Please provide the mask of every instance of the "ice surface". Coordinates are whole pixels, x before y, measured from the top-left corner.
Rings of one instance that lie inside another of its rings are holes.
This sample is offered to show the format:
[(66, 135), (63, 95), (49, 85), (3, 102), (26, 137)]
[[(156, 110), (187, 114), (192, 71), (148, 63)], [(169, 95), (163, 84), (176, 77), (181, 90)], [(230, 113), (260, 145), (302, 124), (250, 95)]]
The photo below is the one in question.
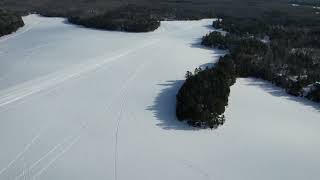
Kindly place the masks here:
[(192, 180), (196, 179), (227, 180), (299, 180), (304, 179), (319, 180), (320, 146), (320, 117), (319, 106), (303, 99), (291, 97), (268, 83), (254, 79), (239, 79), (232, 88), (229, 105), (226, 114), (226, 124), (215, 131), (193, 129), (175, 119), (175, 95), (183, 82), (185, 72), (215, 61), (223, 52), (206, 49), (199, 46), (199, 38), (210, 30), (211, 20), (162, 22), (159, 29), (151, 33), (128, 33), (93, 30), (67, 24), (63, 18), (45, 18), (34, 15), (23, 17), (27, 25), (16, 33), (0, 39), (0, 176), (0, 180), (101, 180)]

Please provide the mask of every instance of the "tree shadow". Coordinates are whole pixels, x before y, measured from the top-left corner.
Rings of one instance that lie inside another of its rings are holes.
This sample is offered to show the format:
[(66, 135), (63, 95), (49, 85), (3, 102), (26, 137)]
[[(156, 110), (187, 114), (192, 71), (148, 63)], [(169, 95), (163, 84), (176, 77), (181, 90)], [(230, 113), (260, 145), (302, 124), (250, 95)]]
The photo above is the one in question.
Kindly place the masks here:
[[(171, 80), (161, 84), (157, 84), (160, 86), (164, 86), (164, 87), (155, 99), (152, 106), (147, 107), (147, 110), (152, 111), (153, 114), (159, 122), (157, 125), (162, 128), (166, 130), (200, 130), (200, 128), (196, 128), (189, 125), (187, 123), (178, 121), (176, 117), (176, 95), (184, 82), (184, 80)], [(212, 63), (208, 63), (198, 66), (203, 69), (207, 67), (213, 67), (216, 62), (211, 60), (218, 60), (222, 56), (228, 53), (228, 51), (215, 49), (201, 45), (202, 38), (195, 38), (191, 44), (190, 43), (191, 48), (198, 48), (204, 50), (210, 51), (212, 57), (208, 61)], [(212, 31), (220, 31), (215, 29), (210, 25), (204, 25), (208, 29), (208, 33)]]
[(320, 104), (307, 99), (303, 97), (299, 97), (293, 96), (289, 94), (282, 88), (278, 87), (271, 83), (267, 81), (261, 79), (253, 78), (247, 78), (247, 82), (246, 85), (250, 86), (254, 86), (258, 87), (262, 89), (268, 93), (276, 97), (281, 97), (287, 99), (291, 101), (297, 102), (305, 106), (309, 107), (318, 112), (320, 112)]
[(183, 80), (172, 80), (170, 81), (166, 81), (166, 82), (162, 84), (157, 84), (160, 86), (164, 86), (164, 87), (155, 99), (153, 105), (148, 107), (147, 106), (147, 110), (152, 111), (152, 112), (154, 116), (159, 121), (157, 125), (162, 128), (166, 130), (199, 130), (196, 128), (192, 127), (185, 123), (177, 120), (175, 111), (176, 107), (176, 95), (180, 88), (184, 82)]

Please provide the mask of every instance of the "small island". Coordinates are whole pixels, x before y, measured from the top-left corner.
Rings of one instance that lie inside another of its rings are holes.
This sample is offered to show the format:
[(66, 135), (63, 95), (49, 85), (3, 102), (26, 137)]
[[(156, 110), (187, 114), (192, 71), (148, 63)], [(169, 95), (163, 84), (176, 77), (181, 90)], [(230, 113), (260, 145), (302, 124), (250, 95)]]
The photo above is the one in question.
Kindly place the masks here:
[(178, 120), (182, 121), (186, 121), (190, 125), (196, 127), (203, 128), (210, 127), (211, 129), (215, 129), (224, 124), (225, 120), (223, 113), (225, 112), (225, 108), (228, 104), (228, 99), (230, 92), (230, 86), (235, 83), (236, 74), (235, 70), (235, 66), (231, 58), (232, 57), (228, 55), (221, 58), (215, 66), (214, 68), (207, 68), (203, 70), (201, 68), (197, 68), (194, 73), (188, 71), (186, 74), (186, 80), (177, 95), (176, 113)]

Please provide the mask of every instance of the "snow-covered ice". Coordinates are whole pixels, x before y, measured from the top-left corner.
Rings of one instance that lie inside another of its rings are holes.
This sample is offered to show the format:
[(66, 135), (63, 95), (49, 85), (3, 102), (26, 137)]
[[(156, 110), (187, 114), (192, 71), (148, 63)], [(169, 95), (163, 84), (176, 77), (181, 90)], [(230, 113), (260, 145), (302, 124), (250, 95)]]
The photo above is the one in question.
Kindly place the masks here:
[(47, 18), (31, 15), (24, 18), (26, 26), (13, 34), (0, 38), (0, 180), (86, 180), (90, 179), (125, 180), (187, 180), (191, 179), (220, 180), (299, 180), (303, 179), (316, 180), (320, 179), (320, 140), (320, 109), (318, 105), (303, 99), (289, 96), (279, 89), (265, 82), (254, 79), (239, 79), (232, 88), (229, 105), (226, 114), (226, 124), (213, 131), (193, 129), (175, 119), (175, 95), (183, 82), (185, 72), (214, 61), (225, 52), (206, 49), (199, 46), (199, 38), (210, 30), (211, 20), (162, 22), (159, 29), (151, 33), (128, 33), (93, 30), (71, 25), (60, 18)]

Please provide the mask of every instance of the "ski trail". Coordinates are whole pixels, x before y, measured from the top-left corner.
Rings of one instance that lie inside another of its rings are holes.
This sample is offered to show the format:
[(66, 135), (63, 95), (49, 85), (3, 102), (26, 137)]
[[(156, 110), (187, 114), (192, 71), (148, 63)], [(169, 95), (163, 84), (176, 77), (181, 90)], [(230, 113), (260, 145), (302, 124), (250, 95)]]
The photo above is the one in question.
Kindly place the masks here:
[[(34, 94), (39, 92), (57, 85), (75, 77), (79, 76), (84, 73), (92, 71), (108, 63), (128, 55), (134, 52), (156, 43), (160, 40), (156, 39), (150, 41), (150, 40), (146, 43), (136, 47), (137, 48), (130, 49), (117, 55), (104, 59), (105, 55), (97, 58), (99, 62), (93, 63), (81, 64), (72, 69), (68, 69), (64, 71), (55, 73), (18, 85), (6, 90), (0, 92), (0, 107), (2, 107), (17, 101)], [(183, 30), (176, 30), (175, 33), (187, 31), (193, 28), (195, 26), (191, 26)]]
[(134, 80), (136, 76), (141, 70), (140, 68), (143, 67), (144, 63), (142, 66), (138, 68), (139, 69), (135, 71), (133, 76), (131, 76), (131, 77), (126, 84), (126, 85), (123, 90), (122, 95), (121, 105), (119, 115), (118, 113), (116, 128), (115, 133), (115, 137), (114, 154), (114, 174), (115, 180), (118, 180), (118, 145), (119, 139), (120, 125), (124, 110), (126, 106), (126, 102), (125, 100), (127, 96), (128, 85)]
[[(69, 141), (65, 143), (66, 145), (65, 147), (61, 147), (60, 150), (61, 150), (60, 153), (59, 153), (51, 159), (47, 165), (46, 165), (39, 171), (33, 176), (33, 180), (34, 179), (39, 176), (47, 170), (55, 162), (64, 154), (70, 150), (74, 144), (76, 144), (80, 139), (83, 134), (83, 131), (86, 127), (87, 129), (88, 122), (84, 122), (80, 129), (79, 128), (80, 133), (76, 135), (73, 136)], [(56, 148), (57, 150), (60, 146)], [(64, 143), (61, 144), (61, 145), (62, 146)]]
[[(67, 142), (72, 140), (72, 136), (69, 136), (65, 138), (64, 137), (63, 141), (57, 144), (42, 156), (30, 166), (28, 167), (28, 171), (30, 172), (40, 163), (49, 156), (53, 153), (64, 144), (68, 143)], [(16, 180), (20, 179), (23, 175), (22, 173), (20, 174), (14, 178), (16, 179), (14, 180)]]
[(118, 146), (120, 129), (120, 125), (124, 110), (126, 106), (127, 102), (126, 103), (126, 98), (128, 94), (127, 91), (128, 91), (128, 87), (130, 84), (146, 66), (152, 64), (153, 61), (148, 61), (147, 59), (147, 61), (143, 63), (135, 70), (131, 76), (127, 81), (125, 84), (125, 85), (122, 90), (123, 91), (121, 97), (122, 95), (121, 105), (119, 114), (117, 118), (117, 121), (115, 133), (115, 137), (114, 154), (114, 174), (115, 180), (118, 180), (118, 155), (119, 151)]
[(115, 137), (114, 154), (114, 176), (115, 180), (119, 179), (118, 178), (118, 146), (119, 132), (120, 124), (123, 112), (125, 107), (125, 103), (127, 88), (130, 83), (135, 77), (136, 74), (140, 71), (141, 65), (140, 66), (140, 67), (136, 69), (132, 76), (128, 79), (124, 86), (123, 86), (121, 94), (122, 98), (121, 102), (120, 111), (117, 117), (117, 121), (115, 133)]
[[(117, 118), (117, 121), (115, 135), (114, 155), (114, 174), (115, 180), (119, 179), (118, 178), (118, 145), (119, 137), (120, 125), (123, 113), (126, 105), (126, 101), (125, 101), (127, 93), (127, 87), (126, 87), (123, 92), (121, 103), (120, 111)], [(133, 79), (132, 79), (127, 83), (129, 84)]]
[(56, 161), (61, 157), (68, 151), (70, 150), (72, 146), (78, 142), (80, 140), (81, 134), (80, 135), (73, 139), (70, 144), (65, 147), (67, 148), (62, 149), (60, 153), (59, 153), (45, 166), (33, 176), (32, 180), (36, 180), (37, 176), (38, 177), (46, 171), (49, 167), (53, 165), (55, 161)]
[[(72, 135), (68, 136), (61, 141), (61, 142), (57, 144), (46, 153), (42, 156), (30, 166), (28, 168), (29, 173), (32, 170), (45, 159), (48, 157), (58, 149), (59, 149), (65, 153), (67, 148), (72, 144), (72, 145), (76, 143), (75, 140), (78, 139), (77, 141), (79, 140), (79, 136), (82, 135), (82, 131), (87, 127), (88, 122), (83, 122), (79, 130), (81, 132), (79, 133), (74, 134), (76, 135)], [(56, 156), (54, 158), (50, 160), (50, 163), (54, 163), (58, 158), (57, 159)], [(22, 177), (22, 173), (15, 177), (15, 180), (17, 180)], [(67, 147), (63, 148), (64, 144)], [(69, 150), (71, 148), (70, 146)], [(54, 161), (52, 160), (55, 159)]]
[[(131, 74), (129, 79), (127, 79), (122, 87), (120, 92), (117, 97), (120, 96), (120, 97), (122, 96), (123, 97), (121, 103), (120, 112), (118, 116), (117, 117), (117, 122), (115, 134), (115, 142), (114, 159), (114, 174), (115, 180), (119, 179), (118, 178), (117, 175), (118, 169), (117, 171), (118, 163), (118, 159), (117, 161), (118, 153), (118, 140), (120, 124), (121, 119), (125, 104), (124, 101), (125, 98), (124, 97), (126, 93), (127, 88), (130, 83), (136, 77), (137, 73), (141, 71), (142, 67), (144, 67), (146, 63), (146, 62), (141, 65)], [(113, 103), (110, 103), (107, 107), (107, 112), (110, 110), (111, 106)], [(118, 98), (115, 98), (111, 101), (113, 102), (113, 101)]]
[(1, 175), (5, 172), (18, 160), (28, 151), (33, 144), (37, 142), (43, 132), (41, 129), (36, 135), (37, 136), (34, 136), (30, 143), (25, 146), (23, 150), (24, 151), (22, 151), (16, 155), (16, 157), (12, 160), (11, 160), (7, 166), (0, 171), (0, 175)]
[(118, 146), (119, 132), (120, 124), (123, 112), (124, 107), (124, 103), (122, 103), (120, 112), (117, 119), (118, 119), (116, 128), (115, 139), (115, 145), (114, 149), (115, 147), (114, 153), (115, 151), (114, 158), (114, 174), (115, 180), (119, 179), (118, 178), (118, 168), (117, 170), (118, 164)]
[[(55, 146), (48, 152), (38, 160), (29, 167), (28, 170), (29, 171), (33, 170), (33, 168), (37, 166), (40, 162), (46, 158), (64, 144), (66, 143), (67, 145), (67, 140), (71, 138), (69, 137), (68, 137), (61, 143), (60, 143)], [(122, 89), (125, 90), (127, 89), (127, 85), (135, 78), (137, 73), (144, 67), (146, 63), (144, 63), (138, 68), (137, 68), (131, 77), (125, 84)], [(137, 49), (143, 48), (150, 45), (154, 44), (160, 40), (156, 40), (149, 43), (145, 44), (142, 46)], [(117, 130), (117, 135), (119, 131), (120, 121), (118, 121)], [(10, 98), (10, 94), (7, 96), (1, 97), (5, 99), (6, 99)], [(14, 179), (18, 179), (21, 178), (22, 174), (20, 174)], [(72, 146), (75, 142), (72, 141), (67, 147)], [(20, 91), (19, 87), (14, 93), (16, 94), (19, 93), (19, 89)], [(28, 150), (30, 147), (33, 143), (32, 143), (28, 146)], [(50, 164), (54, 163), (55, 160), (54, 161), (50, 161)], [(40, 138), (40, 134), (39, 134), (36, 139)], [(64, 154), (66, 151), (66, 150), (62, 150)], [(132, 49), (131, 51), (127, 52), (128, 54), (131, 53)], [(51, 166), (49, 165), (48, 167), (43, 170), (43, 171)], [(124, 106), (124, 103), (122, 103), (122, 106)], [(125, 91), (122, 93), (125, 94)], [(120, 115), (120, 119), (121, 117), (122, 115)], [(71, 148), (66, 148), (68, 149), (72, 148), (70, 147)], [(124, 97), (123, 100), (124, 102)], [(110, 106), (111, 108), (111, 103)], [(123, 107), (122, 110), (123, 112)], [(78, 139), (80, 138), (75, 138)], [(19, 155), (20, 156), (23, 154)], [(122, 114), (122, 112), (120, 113)], [(55, 159), (57, 158), (53, 158)], [(121, 56), (122, 58), (122, 55)]]
[[(88, 67), (88, 64), (81, 64), (76, 67), (76, 68), (69, 70), (65, 72), (60, 72), (54, 73), (51, 75), (46, 76), (36, 79), (32, 81), (21, 84), (10, 89), (4, 91), (8, 91), (9, 92), (0, 93), (4, 95), (0, 95), (1, 101), (5, 101), (7, 99), (11, 99), (13, 95), (14, 96), (18, 94), (24, 93), (26, 90), (31, 89), (35, 89), (38, 87), (36, 86), (31, 86), (34, 84), (40, 84), (43, 82), (42, 86), (43, 85), (48, 85), (45, 83), (49, 83), (46, 81), (53, 80), (51, 81), (61, 80), (65, 80), (60, 77), (61, 76), (67, 78), (77, 75), (83, 71), (86, 71), (93, 70), (98, 66), (102, 65), (108, 62), (110, 62), (110, 60), (115, 60), (122, 57), (127, 55), (135, 51), (145, 47), (153, 44), (157, 42), (150, 42), (152, 43), (147, 43), (137, 48), (133, 49), (130, 50), (118, 55), (110, 57), (103, 61), (96, 64), (92, 64), (92, 65)], [(86, 69), (82, 69), (86, 67), (87, 67)], [(32, 87), (27, 87), (30, 86)]]
[[(58, 144), (55, 146), (48, 152), (38, 160), (29, 167), (28, 170), (29, 171), (33, 170), (40, 162), (46, 158), (55, 151), (62, 146), (69, 143), (69, 145), (67, 145), (66, 149), (70, 149), (76, 142), (75, 142), (71, 140), (70, 141), (67, 139), (71, 139), (71, 137), (67, 137), (67, 138), (63, 140), (63, 142)], [(136, 78), (138, 72), (139, 72), (146, 66), (147, 62), (145, 62), (137, 68), (130, 76), (130, 78), (126, 80), (126, 81), (122, 87), (120, 93), (120, 97), (126, 94), (126, 90), (129, 84), (132, 80)], [(44, 167), (41, 173), (48, 169), (51, 165), (52, 164), (62, 155), (59, 155), (59, 157), (55, 157), (54, 159), (50, 161), (49, 166), (48, 164), (45, 169)], [(123, 98), (121, 108), (121, 114), (124, 108), (124, 102), (125, 98)], [(15, 178), (15, 180), (21, 179), (20, 178), (22, 177), (22, 173)], [(107, 111), (109, 111), (113, 103), (110, 103), (108, 106)], [(118, 121), (117, 130), (117, 135), (120, 125), (120, 121)], [(73, 138), (79, 140), (80, 140), (80, 136), (82, 133), (82, 131), (80, 131), (80, 133), (77, 138)], [(81, 130), (83, 130), (86, 126), (87, 125), (83, 125), (80, 129)], [(63, 155), (66, 151), (68, 151), (63, 148), (62, 147)], [(114, 98), (111, 102), (112, 102), (118, 98)], [(38, 177), (40, 174), (34, 176)], [(83, 123), (85, 124), (89, 123), (87, 122)], [(121, 115), (119, 117), (120, 119), (122, 115)], [(150, 62), (149, 62), (150, 64), (152, 63)], [(116, 97), (118, 96), (113, 96)]]
[(114, 56), (107, 58), (103, 60), (102, 58), (98, 58), (99, 61), (94, 63), (90, 62), (86, 64), (82, 64), (78, 65), (73, 69), (58, 73), (37, 79), (33, 81), (25, 83), (21, 85), (16, 86), (10, 89), (4, 90), (4, 92), (0, 92), (0, 107), (4, 106), (17, 101), (34, 94), (39, 92), (53, 87), (57, 85), (73, 78), (77, 77), (81, 75), (95, 70), (110, 62), (111, 62), (128, 55), (146, 47), (150, 46), (158, 42), (160, 40), (155, 39), (135, 48), (131, 49)]

